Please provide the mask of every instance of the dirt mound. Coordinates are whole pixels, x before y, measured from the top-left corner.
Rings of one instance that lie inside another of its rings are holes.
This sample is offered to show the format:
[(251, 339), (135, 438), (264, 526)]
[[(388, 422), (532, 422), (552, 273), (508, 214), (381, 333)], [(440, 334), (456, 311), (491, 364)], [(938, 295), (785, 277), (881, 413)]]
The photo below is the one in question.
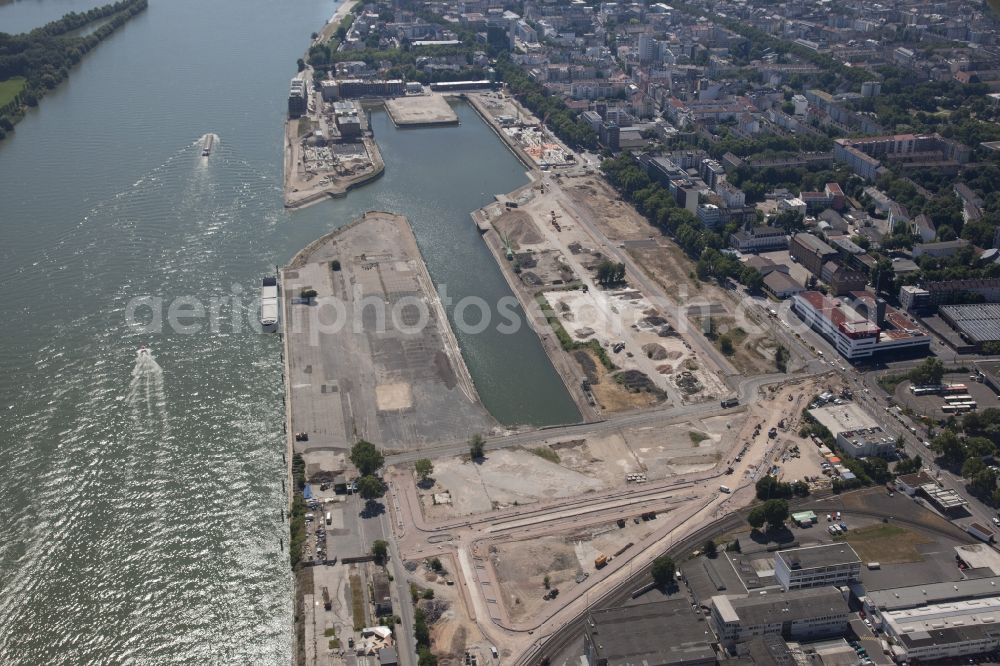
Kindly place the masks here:
[(667, 351), (662, 345), (655, 343), (649, 343), (642, 346), (642, 349), (647, 358), (654, 360), (663, 360), (668, 358)]
[(660, 391), (648, 376), (644, 373), (638, 370), (625, 370), (614, 375), (615, 381), (622, 385), (628, 390), (632, 392), (643, 392), (660, 393)]
[(540, 243), (542, 238), (528, 213), (518, 210), (509, 210), (493, 221), (494, 225), (501, 234), (507, 235), (510, 240), (518, 245), (531, 245)]
[(426, 600), (419, 600), (418, 607), (424, 611), (428, 623), (432, 624), (442, 617), (449, 607), (448, 603), (442, 599), (437, 598)]
[(661, 374), (673, 374), (673, 366), (669, 364), (660, 365), (656, 367), (657, 371)]

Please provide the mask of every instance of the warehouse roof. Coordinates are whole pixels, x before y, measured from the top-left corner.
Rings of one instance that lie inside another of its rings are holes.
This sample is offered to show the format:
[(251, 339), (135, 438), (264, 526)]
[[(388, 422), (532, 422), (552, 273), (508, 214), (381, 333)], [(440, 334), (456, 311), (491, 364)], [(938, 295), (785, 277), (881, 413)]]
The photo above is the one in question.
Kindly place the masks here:
[[(848, 605), (840, 591), (833, 587), (818, 587), (764, 595), (759, 594), (742, 598), (728, 599), (729, 603), (743, 626), (757, 626), (784, 622), (792, 618), (802, 620), (814, 617), (828, 617), (848, 614)], [(714, 596), (713, 603), (720, 598)]]
[(587, 628), (587, 637), (599, 659), (606, 659), (608, 666), (626, 666), (636, 664), (674, 664), (715, 657), (712, 643), (715, 639), (703, 617), (692, 612), (686, 598), (590, 612)]
[(938, 308), (942, 317), (969, 341), (973, 343), (979, 343), (1000, 340), (1000, 304), (988, 303), (981, 304), (957, 305), (943, 305)]
[(819, 238), (811, 234), (805, 233), (799, 233), (794, 235), (793, 239), (808, 250), (816, 254), (825, 255), (836, 254), (836, 251)]
[(942, 582), (872, 591), (868, 591), (867, 598), (878, 608), (884, 610), (897, 610), (941, 602), (997, 596), (1000, 592), (1000, 577), (991, 577), (951, 582)]

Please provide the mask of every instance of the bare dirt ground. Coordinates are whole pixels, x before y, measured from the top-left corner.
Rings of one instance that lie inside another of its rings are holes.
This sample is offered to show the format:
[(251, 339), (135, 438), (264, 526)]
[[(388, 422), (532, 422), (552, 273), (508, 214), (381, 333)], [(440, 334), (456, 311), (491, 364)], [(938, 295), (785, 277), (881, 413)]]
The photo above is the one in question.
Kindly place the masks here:
[[(551, 441), (535, 450), (514, 449), (493, 451), (481, 464), (462, 459), (443, 459), (435, 461), (434, 484), (428, 488), (417, 486), (424, 516), (431, 521), (489, 512), (501, 508), (578, 495), (628, 485), (626, 475), (642, 473), (650, 482), (710, 469), (721, 462), (736, 442), (736, 434), (743, 417), (728, 415), (657, 427), (630, 428), (609, 434), (578, 439), (564, 438)], [(448, 502), (435, 504), (435, 497), (443, 499), (447, 493)]]
[(543, 239), (530, 215), (523, 211), (515, 209), (504, 212), (492, 222), (499, 233), (510, 240), (515, 249), (519, 250), (524, 249), (542, 244)]
[[(582, 343), (595, 338), (606, 351), (612, 362), (623, 371), (637, 371), (643, 373), (657, 389), (667, 394), (674, 403), (712, 399), (726, 392), (726, 388), (720, 379), (697, 361), (693, 351), (683, 338), (675, 335), (660, 336), (659, 330), (665, 320), (640, 291), (626, 288), (618, 290), (560, 291), (545, 292), (544, 296), (553, 308), (570, 337)], [(690, 372), (698, 382), (687, 389), (680, 376), (685, 372)], [(615, 343), (624, 345), (618, 352), (613, 351)]]
[(398, 126), (408, 126), (458, 124), (458, 116), (444, 98), (439, 93), (429, 93), (427, 94), (399, 97), (386, 100), (385, 107), (392, 121)]
[(769, 465), (765, 466), (764, 473), (772, 472), (783, 481), (789, 482), (810, 478), (810, 485), (814, 490), (830, 487), (830, 479), (822, 474), (820, 464), (824, 462), (812, 440), (799, 437), (798, 431), (802, 424), (802, 412), (808, 405), (813, 396), (826, 390), (839, 390), (839, 384), (828, 376), (794, 381), (786, 385), (767, 389), (768, 399), (754, 405), (743, 429), (738, 436), (743, 441), (754, 441), (753, 429), (757, 424), (761, 426), (756, 438), (769, 439), (768, 432), (772, 427), (776, 429), (776, 437), (770, 441), (773, 455), (769, 457)]
[[(722, 335), (728, 334), (733, 343), (734, 353), (728, 358), (740, 372), (748, 376), (770, 373), (776, 371), (775, 356), (777, 344), (767, 330), (757, 333), (750, 333), (736, 323), (735, 317), (728, 315), (710, 316), (712, 332), (706, 336), (719, 348), (719, 340)], [(691, 317), (692, 322), (702, 330), (707, 330), (709, 317)]]
[(619, 241), (653, 239), (654, 243), (641, 245), (627, 244), (627, 251), (642, 267), (645, 272), (659, 283), (682, 305), (699, 302), (718, 303), (731, 310), (732, 297), (726, 290), (713, 283), (703, 283), (693, 274), (694, 264), (673, 241), (666, 238), (631, 206), (622, 200), (610, 185), (602, 178), (594, 176), (562, 178), (561, 184), (564, 190), (574, 194), (578, 206), (591, 213), (590, 217), (608, 238)]
[(483, 663), (482, 659), (488, 652), (488, 645), (477, 625), (471, 618), (458, 586), (454, 584), (457, 568), (457, 564), (452, 556), (440, 557), (444, 569), (436, 574), (425, 561), (407, 563), (407, 569), (416, 568), (409, 580), (416, 583), (421, 592), (428, 589), (433, 592), (433, 599), (419, 601), (429, 619), (433, 650), (441, 664), (463, 664), (465, 651), (479, 653), (477, 661)]
[(602, 178), (593, 176), (583, 177), (571, 177), (562, 179), (562, 186), (565, 191), (572, 194), (583, 209), (589, 212), (590, 216), (605, 235), (612, 240), (634, 240), (647, 238), (652, 234), (660, 234), (628, 204), (621, 200), (618, 195)]
[(616, 381), (613, 376), (614, 372), (605, 368), (597, 358), (595, 353), (588, 349), (574, 351), (574, 356), (583, 368), (591, 383), (591, 392), (602, 411), (611, 413), (636, 409), (652, 406), (662, 401), (657, 394), (646, 391), (631, 391), (623, 384)]
[[(435, 464), (434, 476), (435, 484), (430, 490), (421, 490), (421, 499), (425, 516), (435, 519), (489, 512), (498, 508), (534, 503), (542, 500), (574, 496), (601, 488), (601, 483), (597, 480), (544, 459), (533, 453), (520, 450), (493, 450), (482, 462), (474, 463), (464, 459), (439, 460)], [(433, 494), (447, 491), (451, 496), (451, 504), (433, 504)]]
[(713, 283), (701, 282), (694, 273), (695, 265), (674, 242), (661, 237), (652, 245), (629, 245), (626, 250), (642, 267), (646, 273), (668, 291), (679, 305), (690, 305), (699, 303), (712, 304), (722, 304), (727, 310), (731, 309), (731, 295), (724, 289)]
[(601, 554), (612, 556), (628, 543), (638, 544), (653, 532), (658, 525), (656, 521), (634, 523), (630, 518), (622, 529), (615, 523), (579, 530), (571, 533), (527, 540), (511, 541), (491, 546), (489, 555), (497, 573), (506, 606), (512, 619), (518, 621), (534, 616), (547, 605), (559, 603), (558, 597), (546, 601), (545, 577), (549, 577), (549, 587), (564, 593), (586, 581), (577, 582), (577, 577), (594, 574), (595, 558)]

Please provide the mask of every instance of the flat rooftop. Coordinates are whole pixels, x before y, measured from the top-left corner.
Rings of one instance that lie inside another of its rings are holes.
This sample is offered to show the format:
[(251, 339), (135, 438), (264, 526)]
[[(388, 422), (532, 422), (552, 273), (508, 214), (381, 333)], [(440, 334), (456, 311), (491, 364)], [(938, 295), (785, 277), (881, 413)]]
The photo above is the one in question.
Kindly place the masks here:
[(713, 597), (713, 604), (721, 608), (727, 605), (743, 625), (759, 625), (785, 621), (789, 618), (832, 617), (848, 614), (848, 604), (838, 589), (831, 587), (809, 588), (784, 592), (770, 592), (766, 595), (756, 594), (741, 598)]
[(1000, 553), (992, 547), (984, 543), (972, 543), (955, 547), (955, 552), (970, 568), (977, 569), (990, 569), (995, 575), (1000, 576)]
[(904, 644), (911, 648), (976, 640), (996, 633), (1000, 622), (1000, 598), (993, 596), (983, 598), (928, 605), (906, 609), (889, 611), (882, 614), (885, 622), (891, 625)]
[[(854, 334), (879, 335), (879, 342), (921, 337), (926, 337), (927, 333), (919, 327), (916, 322), (904, 313), (886, 304), (883, 323), (880, 327), (873, 321), (876, 311), (876, 299), (872, 293), (864, 291), (853, 291), (843, 297), (831, 297), (817, 291), (806, 291), (796, 296), (806, 303), (834, 326)], [(863, 308), (868, 314), (862, 314), (858, 308)]]
[(587, 631), (589, 639), (599, 657), (607, 660), (609, 666), (620, 666), (687, 663), (692, 660), (713, 659), (715, 655), (712, 645), (715, 638), (703, 616), (694, 613), (685, 598), (596, 611), (590, 613)]
[(860, 558), (851, 546), (845, 542), (777, 551), (774, 555), (784, 561), (792, 569), (801, 570), (855, 563), (860, 564)]
[(856, 403), (850, 402), (840, 405), (829, 405), (809, 410), (809, 414), (829, 430), (835, 437), (842, 432), (854, 431), (871, 429), (879, 426), (877, 421)]
[(952, 489), (946, 489), (938, 487), (934, 482), (923, 484), (920, 488), (929, 498), (933, 502), (941, 508), (945, 510), (954, 509), (968, 504), (968, 501)]
[(1000, 592), (1000, 577), (991, 577), (949, 582), (941, 582), (871, 591), (867, 591), (867, 597), (877, 608), (888, 611), (905, 609), (928, 604), (935, 604), (944, 602), (997, 596)]

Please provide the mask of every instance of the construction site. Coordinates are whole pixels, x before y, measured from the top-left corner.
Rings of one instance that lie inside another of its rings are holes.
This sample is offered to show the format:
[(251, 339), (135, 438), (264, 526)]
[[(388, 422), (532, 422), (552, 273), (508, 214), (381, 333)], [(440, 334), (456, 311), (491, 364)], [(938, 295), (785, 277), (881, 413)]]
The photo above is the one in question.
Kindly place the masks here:
[(480, 460), (457, 456), (435, 458), (433, 472), (423, 481), (404, 463), (388, 470), (393, 533), (408, 569), (420, 572), (437, 560), (448, 576), (424, 576), (420, 584), (434, 590), (434, 599), (446, 600), (447, 607), (433, 623), (434, 648), (439, 657), (461, 659), (466, 651), (481, 652), (499, 645), (501, 661), (526, 649), (537, 635), (546, 635), (587, 606), (588, 601), (651, 560), (666, 544), (752, 501), (756, 479), (799, 458), (801, 447), (811, 445), (797, 435), (802, 410), (814, 394), (826, 388), (826, 378), (808, 378), (778, 385), (762, 384), (751, 392), (749, 403), (729, 412), (704, 403), (644, 414), (642, 424), (604, 423), (572, 428), (573, 432), (538, 433), (516, 446), (492, 450)]
[[(295, 432), (309, 433), (306, 441), (296, 442), (296, 451), (304, 453), (314, 449), (346, 451), (358, 438), (394, 448), (419, 448), (433, 442), (466, 437), (469, 430), (488, 432), (496, 423), (483, 407), (405, 216), (371, 211), (359, 219), (316, 240), (299, 253), (282, 272), (291, 397), (291, 425)], [(384, 305), (383, 312), (361, 304), (375, 300)]]
[(464, 95), (484, 119), (495, 128), (509, 145), (513, 146), (523, 161), (535, 167), (544, 169), (575, 164), (575, 158), (572, 152), (568, 150), (535, 117), (525, 112), (516, 102), (503, 92), (477, 92)]
[[(482, 406), (405, 217), (373, 212), (305, 248), (282, 273), (290, 434), (297, 433), (293, 448), (311, 461), (346, 451), (357, 438), (373, 442), (386, 453), (386, 494), (378, 503), (381, 512), (350, 517), (352, 501), (331, 504), (330, 532), (362, 554), (373, 540), (387, 538), (393, 547), (391, 597), (405, 624), (411, 603), (426, 616), (436, 657), (468, 666), (493, 665), (521, 655), (539, 638), (551, 635), (590, 606), (590, 599), (616, 587), (676, 541), (754, 501), (754, 483), (766, 473), (828, 487), (810, 443), (797, 434), (810, 397), (829, 389), (830, 378), (772, 374), (774, 361), (766, 334), (739, 329), (735, 300), (720, 286), (699, 283), (686, 258), (567, 150), (530, 125), (537, 122), (502, 94), (470, 94), (469, 99), (531, 171), (531, 182), (472, 213), (472, 217), (583, 417), (580, 423), (537, 430), (501, 428)], [(429, 320), (418, 333), (405, 330), (415, 319), (404, 307), (402, 323), (377, 330), (366, 316), (330, 336), (330, 322), (314, 313), (324, 299), (338, 299), (349, 310), (363, 296), (394, 306), (412, 298), (428, 307)], [(361, 619), (352, 609), (375, 607), (380, 595), (363, 581), (378, 570), (353, 565), (331, 574), (329, 564), (313, 574), (338, 590), (330, 612), (313, 611), (314, 637), (334, 617)], [(486, 454), (472, 458), (467, 440), (476, 433), (485, 436)], [(723, 355), (713, 336), (733, 336), (740, 352)], [(434, 469), (418, 477), (412, 463), (426, 456)], [(332, 483), (353, 470), (340, 459)], [(383, 614), (372, 612), (362, 618), (374, 621)]]
[(327, 198), (344, 196), (348, 190), (378, 177), (385, 167), (364, 111), (355, 102), (326, 100), (322, 94), (311, 89), (303, 89), (307, 100), (305, 112), (301, 116), (288, 118), (285, 125), (284, 194), (286, 208), (296, 208), (311, 205)]
[(675, 405), (717, 399), (729, 392), (723, 373), (710, 355), (698, 354), (689, 316), (656, 285), (639, 282), (640, 275), (626, 271), (621, 281), (602, 284), (598, 276), (602, 265), (618, 262), (616, 243), (607, 238), (604, 226), (611, 224), (587, 208), (578, 207), (555, 177), (546, 176), (478, 211), (472, 215), (526, 309), (536, 312), (536, 327), (554, 330), (559, 344), (548, 350), (551, 356), (565, 358), (555, 366), (566, 374), (565, 383), (583, 395), (596, 414), (647, 407), (667, 401)]
[(425, 92), (420, 94), (410, 94), (385, 100), (385, 108), (394, 125), (398, 127), (425, 127), (458, 124), (459, 118), (442, 94), (433, 92)]

